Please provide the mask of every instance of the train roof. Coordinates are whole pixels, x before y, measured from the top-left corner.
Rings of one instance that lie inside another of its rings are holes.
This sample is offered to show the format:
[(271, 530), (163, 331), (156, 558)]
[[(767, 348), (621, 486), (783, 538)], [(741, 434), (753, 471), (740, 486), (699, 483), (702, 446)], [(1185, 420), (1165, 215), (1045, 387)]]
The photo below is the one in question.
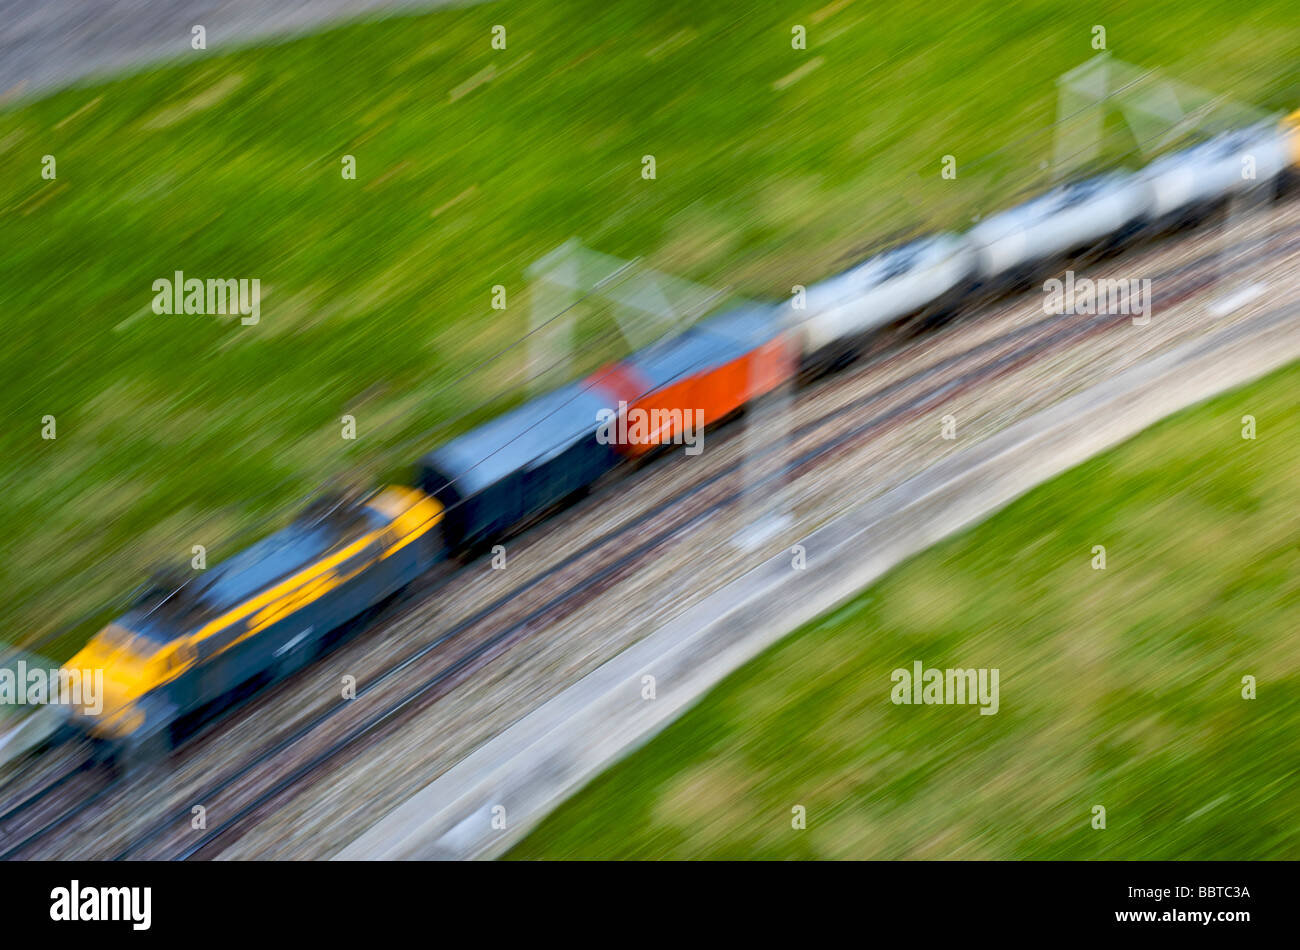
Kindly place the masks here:
[(1270, 123), (1258, 123), (1248, 127), (1224, 131), (1200, 142), (1165, 154), (1157, 158), (1143, 170), (1146, 175), (1156, 174), (1181, 166), (1199, 166), (1227, 161), (1236, 161), (1243, 151), (1251, 147), (1271, 147), (1282, 150), (1286, 147), (1276, 126)]
[[(751, 306), (732, 310), (700, 322), (680, 334), (659, 341), (627, 357), (619, 365), (629, 369), (644, 382), (642, 389), (657, 389), (701, 370), (721, 365), (739, 358), (770, 341), (779, 331), (777, 308), (769, 306)], [(634, 394), (637, 398), (647, 395), (645, 391)]]
[(776, 308), (766, 304), (756, 304), (733, 309), (701, 321), (692, 328), (704, 333), (725, 338), (750, 348), (761, 346), (776, 336), (780, 328)]
[(993, 214), (980, 221), (968, 232), (972, 239), (979, 241), (997, 240), (1025, 227), (1036, 225), (1062, 210), (1110, 195), (1122, 193), (1124, 189), (1140, 183), (1139, 176), (1131, 173), (1111, 172), (1059, 185), (1042, 194), (1032, 197), (1021, 203)]
[(593, 436), (599, 424), (599, 411), (612, 408), (610, 397), (591, 380), (570, 384), (534, 398), (513, 410), (433, 450), (424, 457), (423, 463), (455, 482), (455, 492), (463, 496), (495, 483), (518, 469), (546, 460), (584, 437)]
[(894, 278), (911, 272), (919, 266), (932, 265), (950, 257), (964, 246), (964, 238), (952, 232), (940, 232), (916, 238), (878, 252), (846, 269), (809, 287), (807, 295), (821, 305), (849, 296), (854, 296)]
[(334, 550), (353, 542), (384, 524), (383, 516), (362, 505), (321, 512), (308, 511), (295, 522), (204, 571), (178, 577), (175, 583), (157, 582), (118, 623), (157, 646), (236, 607), (286, 577), (310, 566)]

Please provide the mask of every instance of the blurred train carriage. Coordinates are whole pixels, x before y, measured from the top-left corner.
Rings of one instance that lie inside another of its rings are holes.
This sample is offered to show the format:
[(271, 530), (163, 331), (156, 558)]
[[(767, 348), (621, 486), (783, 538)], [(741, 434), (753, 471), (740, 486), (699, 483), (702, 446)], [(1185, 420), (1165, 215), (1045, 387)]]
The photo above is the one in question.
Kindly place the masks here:
[(536, 398), (426, 454), (417, 465), (416, 484), (446, 507), (444, 532), (448, 545), (455, 550), (477, 550), (533, 517), (580, 494), (620, 461), (613, 446), (596, 441), (599, 415), (612, 407), (606, 392), (586, 383), (573, 383)]
[(975, 274), (975, 256), (968, 242), (960, 234), (942, 233), (916, 239), (876, 255), (842, 273), (807, 288), (804, 311), (791, 310), (790, 317), (798, 325), (805, 364), (813, 372), (840, 367), (860, 351), (868, 334), (913, 315), (921, 315), (926, 325), (939, 324), (969, 289)]
[(1270, 122), (1224, 133), (1197, 145), (1167, 154), (1148, 165), (1139, 175), (1149, 191), (1149, 217), (1157, 227), (1174, 227), (1196, 222), (1224, 201), (1249, 189), (1271, 183), (1285, 172), (1290, 159), (1291, 142), (1284, 128)]
[(1035, 277), (1049, 265), (1069, 256), (1118, 245), (1140, 229), (1148, 211), (1148, 189), (1137, 175), (1113, 173), (1066, 184), (978, 223), (966, 234), (974, 249), (980, 280), (993, 287), (1013, 285)]
[(619, 426), (629, 437), (617, 440), (619, 451), (631, 457), (640, 456), (661, 445), (679, 443), (699, 429), (719, 423), (792, 378), (798, 363), (797, 346), (777, 323), (777, 309), (768, 305), (736, 309), (703, 321), (676, 336), (664, 339), (597, 373), (593, 379), (634, 423), (638, 416), (649, 424)]
[(442, 506), (415, 490), (397, 487), (354, 499), (322, 499), (286, 528), (176, 586), (166, 585), (146, 590), (126, 613), (95, 636), (67, 665), (77, 669), (104, 670), (104, 709), (73, 708), (71, 724), (116, 752), (152, 754), (169, 746), (178, 720), (219, 701), (243, 684), (286, 676), (317, 656), (331, 633), (403, 588), (444, 555), (437, 530)]

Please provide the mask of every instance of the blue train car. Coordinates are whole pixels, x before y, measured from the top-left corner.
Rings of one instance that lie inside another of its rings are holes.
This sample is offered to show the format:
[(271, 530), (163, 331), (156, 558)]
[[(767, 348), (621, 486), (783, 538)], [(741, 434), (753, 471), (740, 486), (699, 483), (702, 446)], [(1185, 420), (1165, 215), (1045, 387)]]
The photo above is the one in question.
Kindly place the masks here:
[(452, 550), (475, 549), (503, 535), (530, 518), (579, 494), (619, 462), (614, 447), (596, 439), (602, 411), (611, 408), (611, 399), (604, 389), (591, 382), (571, 384), (536, 398), (428, 453), (417, 465), (417, 484), (445, 507), (444, 534)]

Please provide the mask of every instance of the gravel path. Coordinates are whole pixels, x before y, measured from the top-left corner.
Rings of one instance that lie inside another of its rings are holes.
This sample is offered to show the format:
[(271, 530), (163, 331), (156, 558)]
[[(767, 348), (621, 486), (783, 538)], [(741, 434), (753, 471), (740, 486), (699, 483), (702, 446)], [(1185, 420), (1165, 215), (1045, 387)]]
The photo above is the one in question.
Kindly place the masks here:
[(191, 48), (191, 27), (202, 24), (206, 31), (207, 53), (249, 44), (268, 38), (308, 32), (332, 23), (367, 16), (395, 15), (444, 6), (466, 6), (476, 0), (88, 0), (0, 0), (0, 102), (43, 94), (63, 86), (183, 56), (206, 55)]

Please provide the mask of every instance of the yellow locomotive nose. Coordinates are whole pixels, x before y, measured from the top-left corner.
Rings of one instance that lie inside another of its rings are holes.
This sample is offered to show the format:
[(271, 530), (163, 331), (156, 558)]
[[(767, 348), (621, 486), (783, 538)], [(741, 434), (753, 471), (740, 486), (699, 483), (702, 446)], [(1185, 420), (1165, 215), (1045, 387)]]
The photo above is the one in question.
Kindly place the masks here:
[(106, 630), (97, 635), (80, 651), (64, 664), (65, 669), (80, 671), (83, 679), (89, 678), (99, 686), (95, 693), (88, 695), (84, 692), (80, 704), (72, 707), (71, 714), (81, 727), (93, 735), (107, 737), (126, 735), (139, 725), (140, 716), (134, 703), (148, 688), (148, 661), (130, 649), (118, 636), (114, 636)]

